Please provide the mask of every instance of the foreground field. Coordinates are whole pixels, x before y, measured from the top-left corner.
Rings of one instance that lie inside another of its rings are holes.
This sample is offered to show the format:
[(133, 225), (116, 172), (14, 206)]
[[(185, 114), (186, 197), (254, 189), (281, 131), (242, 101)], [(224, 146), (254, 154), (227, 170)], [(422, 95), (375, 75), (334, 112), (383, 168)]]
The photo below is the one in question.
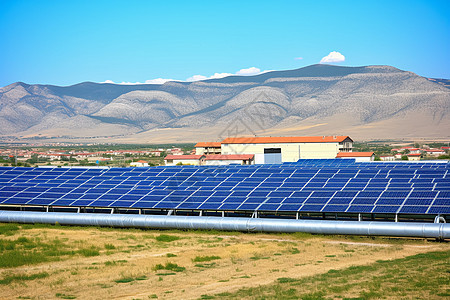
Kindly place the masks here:
[(0, 299), (7, 299), (199, 299), (245, 298), (256, 299), (397, 298), (443, 299), (450, 297), (450, 244), (423, 240), (330, 236), (316, 236), (305, 234), (255, 234), (232, 232), (186, 231), (168, 231), (36, 225), (0, 224)]

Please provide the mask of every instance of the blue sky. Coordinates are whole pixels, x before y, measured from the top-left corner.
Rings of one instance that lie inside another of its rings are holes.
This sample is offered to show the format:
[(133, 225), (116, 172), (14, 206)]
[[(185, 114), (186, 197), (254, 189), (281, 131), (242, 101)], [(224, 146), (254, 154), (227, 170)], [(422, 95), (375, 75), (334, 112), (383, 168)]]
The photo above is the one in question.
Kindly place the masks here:
[(209, 1), (14, 1), (0, 0), (0, 87), (18, 81), (45, 84), (70, 85), (85, 81), (144, 82), (158, 78), (182, 80), (191, 80), (230, 74), (253, 74), (259, 71), (293, 69), (317, 63), (334, 51), (340, 53), (335, 64), (349, 66), (374, 65), (390, 65), (428, 77), (450, 78), (450, 1)]

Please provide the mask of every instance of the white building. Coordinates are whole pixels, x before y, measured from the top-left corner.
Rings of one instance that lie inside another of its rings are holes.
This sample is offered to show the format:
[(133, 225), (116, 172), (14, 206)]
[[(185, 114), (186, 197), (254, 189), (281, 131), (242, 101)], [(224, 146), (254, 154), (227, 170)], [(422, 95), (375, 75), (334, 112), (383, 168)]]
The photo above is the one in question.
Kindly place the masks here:
[(311, 137), (251, 137), (227, 138), (221, 142), (221, 152), (223, 155), (236, 154), (255, 154), (255, 164), (291, 162), (295, 162), (301, 159), (316, 159), (335, 158), (339, 152), (351, 152), (353, 147), (352, 145), (353, 141), (349, 136), (315, 136)]
[(136, 162), (131, 162), (130, 165), (132, 167), (147, 167), (149, 166), (147, 161), (141, 160), (140, 160)]
[(395, 156), (391, 155), (387, 155), (383, 156), (380, 156), (381, 161), (395, 161)]

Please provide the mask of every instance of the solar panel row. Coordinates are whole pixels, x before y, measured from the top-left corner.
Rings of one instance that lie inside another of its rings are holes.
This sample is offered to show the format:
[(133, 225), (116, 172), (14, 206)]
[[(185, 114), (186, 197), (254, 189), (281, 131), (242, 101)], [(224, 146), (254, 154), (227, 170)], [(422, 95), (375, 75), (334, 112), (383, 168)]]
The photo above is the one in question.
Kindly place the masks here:
[(303, 160), (296, 163), (287, 163), (279, 165), (234, 166), (127, 168), (95, 169), (67, 168), (16, 168), (0, 167), (0, 204), (104, 207), (171, 209), (230, 210), (247, 211), (326, 212), (442, 214), (450, 213), (450, 163), (356, 163), (351, 160)]

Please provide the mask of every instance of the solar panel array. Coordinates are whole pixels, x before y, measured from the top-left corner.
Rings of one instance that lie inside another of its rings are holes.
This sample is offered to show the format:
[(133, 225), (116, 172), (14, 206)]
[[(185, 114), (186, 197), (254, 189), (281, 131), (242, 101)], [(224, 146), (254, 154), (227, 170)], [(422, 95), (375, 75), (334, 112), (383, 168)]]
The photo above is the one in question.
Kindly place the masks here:
[(199, 167), (189, 166), (134, 168), (40, 168), (0, 167), (0, 205), (22, 205), (162, 209), (232, 211), (366, 213), (443, 214), (450, 214), (450, 163), (376, 163), (357, 163), (348, 159), (335, 160), (302, 160), (296, 163), (285, 163), (280, 165), (222, 166), (205, 166)]

